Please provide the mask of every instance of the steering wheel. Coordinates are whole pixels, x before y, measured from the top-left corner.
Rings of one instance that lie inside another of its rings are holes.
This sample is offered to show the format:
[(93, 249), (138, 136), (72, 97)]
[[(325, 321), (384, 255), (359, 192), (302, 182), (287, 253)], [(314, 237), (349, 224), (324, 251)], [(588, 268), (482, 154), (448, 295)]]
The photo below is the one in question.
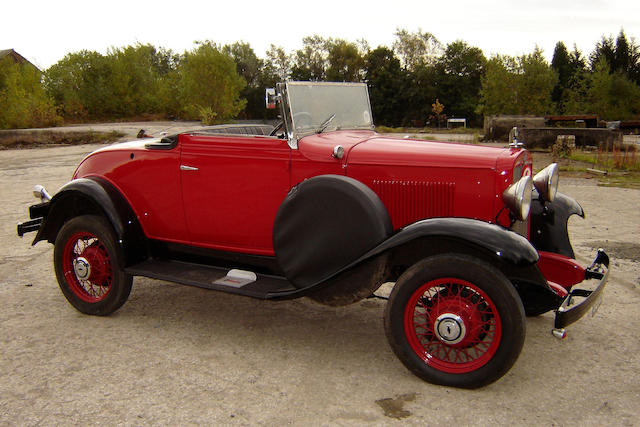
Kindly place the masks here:
[(284, 124), (283, 120), (279, 120), (281, 121), (277, 122), (274, 128), (270, 133), (269, 136), (277, 136), (279, 131), (281, 131), (283, 128)]

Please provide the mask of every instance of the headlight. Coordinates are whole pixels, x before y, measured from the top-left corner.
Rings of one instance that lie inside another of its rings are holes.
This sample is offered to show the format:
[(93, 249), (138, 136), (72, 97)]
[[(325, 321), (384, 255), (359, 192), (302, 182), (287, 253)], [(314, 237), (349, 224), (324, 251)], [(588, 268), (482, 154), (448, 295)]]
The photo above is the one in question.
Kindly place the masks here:
[(503, 200), (506, 206), (518, 220), (524, 220), (528, 217), (531, 203), (533, 185), (531, 177), (529, 175), (525, 175), (516, 182), (507, 188), (503, 193)]
[(553, 201), (557, 191), (559, 178), (558, 167), (557, 163), (553, 163), (548, 166), (535, 175), (533, 179), (533, 183), (541, 198), (547, 201), (551, 202)]

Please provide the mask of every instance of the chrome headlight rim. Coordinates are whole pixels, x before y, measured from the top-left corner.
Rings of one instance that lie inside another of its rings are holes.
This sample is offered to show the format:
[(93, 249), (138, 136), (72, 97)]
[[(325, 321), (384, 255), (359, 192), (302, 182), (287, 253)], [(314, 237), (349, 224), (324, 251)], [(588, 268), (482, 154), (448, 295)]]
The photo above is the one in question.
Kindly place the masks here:
[(503, 200), (505, 205), (516, 219), (523, 221), (528, 218), (531, 205), (533, 186), (533, 181), (530, 175), (525, 175), (516, 182), (509, 186), (503, 193)]
[(541, 198), (552, 203), (557, 193), (559, 181), (559, 168), (557, 163), (552, 163), (536, 174), (533, 179), (533, 184)]

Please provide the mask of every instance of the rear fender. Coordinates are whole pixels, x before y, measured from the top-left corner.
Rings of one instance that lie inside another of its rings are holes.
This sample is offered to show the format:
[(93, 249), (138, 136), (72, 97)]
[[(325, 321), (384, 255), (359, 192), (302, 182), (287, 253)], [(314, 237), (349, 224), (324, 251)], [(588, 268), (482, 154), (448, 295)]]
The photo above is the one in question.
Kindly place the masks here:
[(116, 238), (116, 242), (120, 246), (125, 266), (142, 260), (146, 255), (146, 239), (136, 215), (126, 200), (112, 184), (101, 178), (92, 177), (73, 180), (60, 189), (51, 200), (41, 226), (33, 242), (34, 244), (43, 239), (54, 244), (58, 233), (66, 221), (74, 217), (87, 214), (100, 215), (106, 218), (113, 228)]

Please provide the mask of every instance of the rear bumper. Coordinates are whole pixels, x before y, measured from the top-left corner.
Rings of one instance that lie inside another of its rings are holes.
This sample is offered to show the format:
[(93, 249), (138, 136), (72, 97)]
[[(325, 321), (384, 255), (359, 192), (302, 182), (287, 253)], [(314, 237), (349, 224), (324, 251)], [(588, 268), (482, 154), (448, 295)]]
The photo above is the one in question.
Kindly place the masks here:
[[(598, 285), (594, 290), (572, 289), (565, 298), (560, 306), (556, 311), (555, 324), (555, 329), (561, 329), (581, 319), (585, 314), (591, 310), (593, 316), (602, 301), (602, 293), (607, 283), (609, 271), (609, 258), (603, 249), (599, 249), (595, 259), (591, 265), (585, 271), (585, 279), (595, 279), (600, 281)], [(574, 298), (585, 298), (577, 303)]]

